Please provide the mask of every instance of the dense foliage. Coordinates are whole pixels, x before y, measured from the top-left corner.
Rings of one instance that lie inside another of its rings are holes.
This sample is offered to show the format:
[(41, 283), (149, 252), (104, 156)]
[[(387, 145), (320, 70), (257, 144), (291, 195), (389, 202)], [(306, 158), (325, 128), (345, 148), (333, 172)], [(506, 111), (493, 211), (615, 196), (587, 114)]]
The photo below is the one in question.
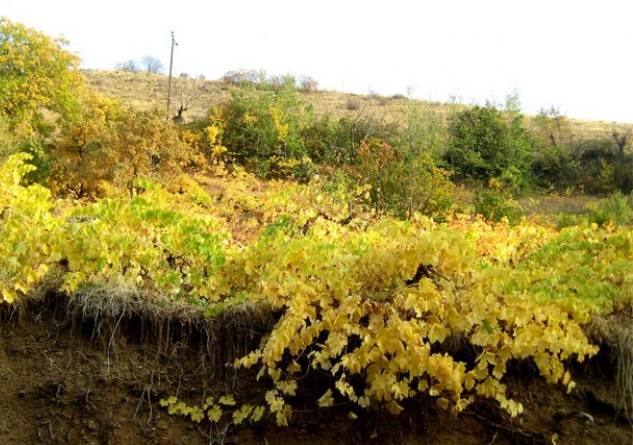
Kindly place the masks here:
[[(91, 292), (104, 288), (111, 292), (129, 292), (151, 300), (185, 300), (208, 308), (211, 314), (218, 303), (224, 308), (246, 300), (268, 304), (282, 315), (262, 346), (238, 361), (239, 368), (260, 364), (274, 385), (266, 397), (268, 408), (281, 425), (287, 423), (301, 377), (311, 368), (331, 374), (331, 383), (317, 404), (327, 408), (337, 399), (347, 399), (360, 409), (382, 405), (396, 414), (403, 400), (427, 393), (458, 413), (477, 397), (491, 397), (514, 416), (523, 408), (507, 396), (503, 378), (508, 361), (531, 358), (547, 381), (574, 387), (565, 363), (571, 357), (581, 361), (595, 352), (580, 328), (594, 314), (608, 312), (630, 300), (633, 276), (628, 266), (633, 259), (631, 230), (582, 225), (560, 231), (525, 222), (515, 227), (458, 217), (440, 225), (417, 214), (408, 222), (375, 217), (358, 202), (354, 213), (349, 213), (356, 194), (322, 189), (318, 183), (302, 186), (279, 185), (259, 203), (263, 222), (253, 221), (258, 230), (246, 245), (233, 241), (230, 215), (241, 208), (252, 209), (253, 203), (248, 188), (238, 186), (220, 195), (209, 194), (195, 180), (183, 180), (178, 199), (154, 183), (141, 180), (137, 197), (99, 200), (92, 203), (55, 201), (43, 186), (21, 186), (22, 177), (30, 170), (26, 155), (13, 155), (0, 169), (0, 182), (6, 192), (1, 203), (0, 260), (2, 298), (7, 302), (21, 302), (38, 286), (51, 286), (71, 294)], [(455, 358), (442, 347), (458, 337), (479, 351), (473, 362)], [(250, 181), (247, 176), (226, 182)]]
[(520, 185), (530, 166), (531, 143), (522, 124), (522, 118), (519, 114), (509, 113), (505, 114), (493, 107), (489, 105), (483, 107), (476, 106), (470, 109), (459, 112), (452, 117), (448, 127), (449, 139), (445, 159), (461, 177), (487, 180), (491, 178), (508, 178), (512, 183)]
[[(78, 67), (79, 59), (63, 49), (64, 40), (52, 40), (48, 36), (19, 24), (0, 17), (0, 103), (0, 114), (6, 121), (10, 130), (14, 131), (19, 137), (30, 137), (36, 135), (48, 134), (55, 121), (72, 118), (79, 109), (78, 94), (81, 83)], [(54, 113), (56, 116), (47, 116), (46, 112)]]

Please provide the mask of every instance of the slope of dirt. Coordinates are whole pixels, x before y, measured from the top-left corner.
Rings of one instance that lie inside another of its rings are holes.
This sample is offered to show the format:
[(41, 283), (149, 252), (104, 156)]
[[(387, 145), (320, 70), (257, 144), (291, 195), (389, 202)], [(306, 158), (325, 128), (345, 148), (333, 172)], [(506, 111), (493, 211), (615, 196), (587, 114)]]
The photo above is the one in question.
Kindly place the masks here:
[[(429, 400), (420, 400), (408, 404), (406, 413), (398, 417), (379, 412), (360, 413), (359, 419), (353, 421), (347, 418), (349, 407), (340, 407), (329, 410), (316, 410), (313, 405), (299, 406), (289, 429), (280, 429), (268, 421), (251, 428), (212, 428), (169, 416), (158, 404), (160, 398), (177, 394), (188, 401), (203, 400), (207, 395), (234, 392), (239, 400), (251, 400), (261, 392), (251, 375), (237, 377), (224, 363), (258, 341), (263, 326), (252, 326), (255, 335), (244, 337), (228, 330), (220, 335), (185, 329), (177, 323), (169, 327), (132, 317), (101, 323), (98, 336), (93, 321), (72, 322), (67, 320), (62, 306), (19, 314), (3, 309), (0, 318), (0, 383), (3, 395), (0, 399), (0, 444), (186, 444), (190, 445), (216, 443), (265, 444), (615, 444), (633, 444), (633, 431), (628, 421), (616, 412), (611, 402), (609, 368), (600, 370), (596, 364), (576, 371), (578, 389), (568, 396), (559, 388), (547, 385), (524, 366), (511, 372), (507, 383), (512, 395), (526, 405), (526, 413), (518, 419), (511, 420), (492, 403), (479, 402), (457, 417), (439, 409)], [(215, 354), (208, 353), (212, 342)]]

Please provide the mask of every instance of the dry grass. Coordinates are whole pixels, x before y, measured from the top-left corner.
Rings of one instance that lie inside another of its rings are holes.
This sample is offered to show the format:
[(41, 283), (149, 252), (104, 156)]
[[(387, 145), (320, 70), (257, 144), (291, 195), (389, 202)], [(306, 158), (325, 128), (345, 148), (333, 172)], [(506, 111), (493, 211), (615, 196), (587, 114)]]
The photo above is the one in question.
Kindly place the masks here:
[(628, 310), (606, 317), (596, 317), (586, 326), (585, 331), (589, 338), (609, 350), (611, 360), (615, 369), (614, 395), (620, 409), (624, 411), (629, 419), (633, 418), (633, 313), (630, 307)]
[[(85, 70), (83, 73), (89, 85), (108, 96), (120, 98), (126, 102), (141, 108), (166, 107), (167, 76), (142, 72), (132, 73), (117, 71), (107, 71)], [(302, 99), (314, 106), (316, 112), (320, 114), (328, 113), (340, 117), (352, 117), (362, 113), (390, 120), (399, 120), (401, 109), (410, 99), (400, 96), (361, 95), (332, 91), (317, 91), (308, 93), (301, 93)], [(174, 78), (173, 90), (177, 91), (179, 87), (186, 84), (189, 94), (192, 98), (190, 109), (184, 114), (187, 120), (203, 116), (210, 105), (219, 102), (228, 96), (231, 87), (219, 80), (206, 80)], [(578, 120), (570, 119), (570, 125), (573, 132), (583, 138), (594, 138), (610, 136), (614, 128), (633, 128), (633, 124), (619, 124), (611, 122)], [(424, 103), (445, 116), (454, 110), (464, 106), (415, 100), (419, 103)], [(172, 112), (176, 112), (178, 100), (172, 102)]]

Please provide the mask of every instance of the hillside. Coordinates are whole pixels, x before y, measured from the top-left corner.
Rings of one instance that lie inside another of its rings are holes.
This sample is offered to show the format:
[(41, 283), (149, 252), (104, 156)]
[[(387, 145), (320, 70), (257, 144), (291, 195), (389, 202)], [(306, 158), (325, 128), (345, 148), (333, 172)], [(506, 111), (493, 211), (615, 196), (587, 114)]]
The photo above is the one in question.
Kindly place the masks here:
[[(83, 70), (83, 75), (90, 86), (109, 96), (123, 99), (126, 102), (142, 108), (164, 107), (166, 102), (167, 76), (142, 72), (136, 73), (112, 71)], [(336, 116), (355, 116), (361, 112), (388, 119), (394, 119), (409, 99), (394, 96), (362, 95), (333, 91), (318, 91), (314, 93), (301, 93), (303, 99), (314, 106), (316, 112), (322, 114), (332, 114)], [(229, 94), (230, 86), (219, 80), (173, 78), (173, 86), (175, 98), (171, 104), (175, 111), (179, 104), (177, 95), (185, 89), (190, 102), (190, 110), (185, 114), (186, 120), (202, 116), (209, 106), (220, 101)], [(573, 132), (582, 138), (598, 138), (610, 135), (614, 128), (633, 128), (633, 124), (626, 124), (602, 121), (591, 121), (570, 119), (569, 123)], [(444, 113), (448, 113), (455, 105), (415, 100), (419, 103), (428, 103)]]

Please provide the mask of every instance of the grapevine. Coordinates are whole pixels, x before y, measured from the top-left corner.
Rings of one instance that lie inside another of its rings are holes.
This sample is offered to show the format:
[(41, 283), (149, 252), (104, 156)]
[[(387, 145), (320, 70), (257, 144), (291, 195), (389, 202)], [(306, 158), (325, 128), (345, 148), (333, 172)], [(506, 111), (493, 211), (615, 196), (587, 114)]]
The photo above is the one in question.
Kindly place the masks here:
[[(633, 293), (633, 235), (631, 229), (580, 225), (560, 230), (528, 220), (514, 226), (456, 214), (443, 224), (416, 214), (408, 222), (374, 214), (363, 204), (367, 189), (329, 189), (317, 180), (307, 184), (260, 182), (244, 172), (235, 171), (219, 192), (210, 179), (182, 176), (175, 191), (144, 178), (136, 181), (136, 196), (113, 196), (89, 202), (56, 199), (41, 185), (25, 185), (23, 178), (31, 169), (28, 155), (13, 155), (0, 168), (0, 184), (5, 192), (0, 198), (0, 292), (5, 303), (17, 304), (35, 296), (37, 288), (46, 285), (72, 296), (97, 288), (126, 287), (149, 301), (182, 301), (207, 307), (211, 317), (235, 304), (263, 304), (281, 316), (257, 348), (235, 361), (236, 368), (255, 368), (271, 382), (260, 405), (237, 404), (229, 395), (192, 404), (169, 397), (162, 403), (172, 414), (185, 416), (196, 422), (228, 419), (235, 424), (258, 421), (268, 412), (281, 425), (288, 424), (304, 375), (313, 369), (330, 375), (330, 382), (314, 400), (314, 407), (326, 408), (344, 400), (362, 409), (381, 406), (395, 414), (403, 410), (403, 402), (423, 394), (435, 398), (439, 406), (458, 413), (478, 398), (492, 398), (513, 417), (523, 412), (523, 405), (509, 397), (504, 379), (508, 364), (514, 360), (532, 360), (546, 381), (572, 390), (575, 385), (568, 366), (571, 359), (580, 363), (598, 352), (583, 333), (582, 325), (596, 315), (608, 313), (629, 302)], [(460, 360), (449, 352), (456, 339), (477, 352), (472, 361)], [(253, 215), (248, 238), (237, 238), (235, 215)]]

